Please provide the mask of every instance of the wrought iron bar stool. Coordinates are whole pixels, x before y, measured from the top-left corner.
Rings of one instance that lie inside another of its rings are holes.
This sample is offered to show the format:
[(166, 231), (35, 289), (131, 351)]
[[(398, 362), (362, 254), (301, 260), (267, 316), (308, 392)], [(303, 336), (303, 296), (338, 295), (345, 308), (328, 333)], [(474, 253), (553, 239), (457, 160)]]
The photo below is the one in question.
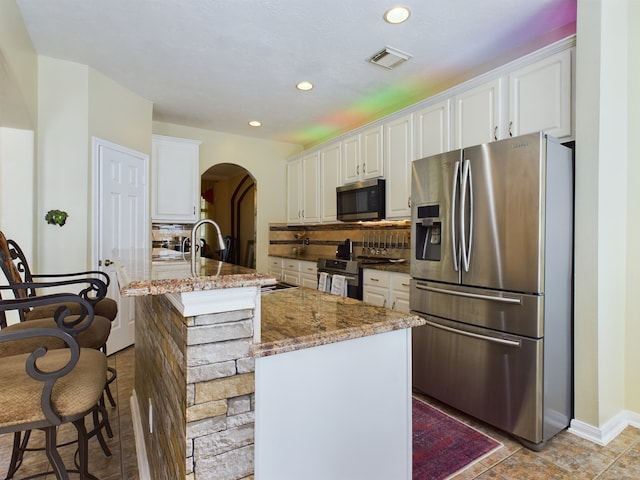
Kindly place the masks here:
[[(14, 433), (14, 444), (11, 463), (7, 478), (13, 478), (22, 461), (19, 438), (20, 434), (35, 429), (43, 430), (45, 434), (45, 453), (53, 470), (29, 477), (43, 476), (52, 473), (60, 480), (67, 480), (69, 471), (79, 472), (81, 479), (98, 479), (88, 472), (88, 439), (100, 431), (96, 429), (88, 433), (83, 420), (89, 415), (106, 417), (106, 411), (99, 401), (102, 397), (107, 374), (107, 360), (103, 352), (90, 348), (81, 348), (75, 338), (80, 333), (87, 330), (95, 318), (89, 302), (74, 294), (56, 294), (27, 299), (0, 300), (0, 315), (4, 320), (6, 311), (53, 304), (70, 305), (78, 302), (88, 314), (81, 325), (70, 319), (69, 308), (59, 307), (54, 316), (55, 326), (51, 328), (27, 328), (10, 331), (0, 331), (0, 400), (4, 407), (0, 412), (0, 433)], [(57, 427), (70, 422), (76, 427), (78, 447), (74, 458), (77, 470), (68, 470), (58, 452)]]
[[(14, 296), (19, 297), (33, 297), (37, 295), (36, 288), (40, 288), (46, 284), (53, 283), (60, 285), (67, 281), (76, 280), (80, 282), (88, 278), (95, 278), (102, 281), (106, 285), (103, 290), (95, 283), (91, 284), (85, 292), (85, 297), (93, 306), (95, 315), (106, 318), (112, 322), (117, 318), (118, 306), (116, 301), (106, 296), (110, 281), (109, 275), (101, 271), (92, 271), (52, 274), (34, 274), (20, 246), (13, 240), (6, 238), (2, 231), (0, 231), (0, 265), (9, 284), (14, 287), (19, 284), (32, 283), (36, 286), (26, 289), (14, 288)], [(28, 309), (20, 312), (20, 321), (28, 321), (45, 318), (51, 318), (57, 307), (56, 304)], [(104, 390), (112, 407), (117, 406), (109, 386), (116, 379), (117, 373), (114, 367), (108, 367), (109, 376)], [(81, 312), (77, 305), (70, 305), (71, 313), (77, 315)], [(108, 336), (104, 338), (104, 343), (98, 347), (107, 355), (106, 342)], [(106, 424), (109, 437), (113, 436), (110, 425)], [(81, 341), (80, 346), (87, 346)], [(5, 326), (0, 324), (0, 328)]]

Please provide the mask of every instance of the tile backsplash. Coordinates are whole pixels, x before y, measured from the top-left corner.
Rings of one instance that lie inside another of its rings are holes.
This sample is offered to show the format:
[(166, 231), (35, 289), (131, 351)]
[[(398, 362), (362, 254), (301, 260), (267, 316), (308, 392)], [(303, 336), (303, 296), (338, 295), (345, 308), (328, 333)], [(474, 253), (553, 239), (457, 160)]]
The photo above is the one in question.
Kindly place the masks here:
[(353, 243), (353, 255), (355, 260), (358, 256), (384, 256), (390, 258), (403, 258), (409, 261), (410, 253), (410, 220), (402, 221), (358, 222), (344, 222), (328, 224), (316, 224), (302, 225), (270, 224), (269, 233), (269, 255), (273, 256), (288, 257), (315, 260), (320, 257), (331, 258), (335, 257), (337, 246), (349, 238)]

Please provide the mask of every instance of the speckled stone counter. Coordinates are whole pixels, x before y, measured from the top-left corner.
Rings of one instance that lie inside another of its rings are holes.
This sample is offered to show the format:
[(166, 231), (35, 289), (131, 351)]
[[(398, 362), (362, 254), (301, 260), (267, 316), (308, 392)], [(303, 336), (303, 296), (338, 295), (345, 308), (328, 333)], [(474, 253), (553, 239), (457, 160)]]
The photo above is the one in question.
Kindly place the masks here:
[(256, 272), (255, 270), (210, 259), (199, 259), (199, 265), (198, 276), (193, 277), (191, 273), (191, 263), (184, 261), (161, 261), (155, 262), (130, 260), (127, 256), (123, 255), (120, 259), (118, 274), (121, 294), (127, 296), (156, 295), (160, 294), (186, 292), (267, 285), (276, 283), (276, 279), (272, 276)]
[(301, 287), (282, 290), (276, 290), (262, 296), (261, 336), (260, 343), (252, 345), (251, 353), (257, 357), (287, 352), (402, 329), (423, 325), (425, 321), (420, 317), (364, 303), (357, 300)]
[[(137, 449), (145, 454), (139, 460), (141, 478), (200, 480), (231, 480), (246, 478), (293, 478), (278, 470), (287, 463), (280, 458), (294, 447), (278, 447), (303, 436), (309, 439), (295, 457), (309, 464), (326, 464), (325, 454), (318, 458), (317, 444), (328, 452), (330, 465), (338, 465), (331, 457), (362, 443), (385, 462), (379, 464), (358, 456), (359, 450), (348, 453), (349, 461), (358, 468), (389, 471), (385, 478), (410, 478), (410, 403), (411, 327), (425, 323), (418, 317), (303, 287), (261, 293), (261, 286), (275, 284), (276, 278), (246, 268), (207, 259), (199, 260), (198, 276), (192, 276), (190, 263), (183, 260), (151, 261), (147, 254), (119, 255), (117, 269), (121, 295), (135, 298), (136, 381), (131, 404)], [(300, 431), (298, 416), (290, 414), (293, 410), (316, 411), (325, 405), (337, 405), (348, 397), (348, 404), (329, 414), (325, 421), (353, 441), (337, 450), (331, 437), (317, 435), (318, 425)], [(372, 418), (384, 410), (393, 425), (375, 434), (365, 433)], [(290, 379), (289, 368), (298, 369), (293, 375), (313, 384), (299, 388)], [(323, 394), (302, 400), (299, 396), (319, 387)], [(371, 399), (364, 410), (356, 400), (362, 394)], [(337, 473), (314, 466), (326, 478), (336, 478)], [(330, 371), (313, 372), (315, 365), (334, 366)]]

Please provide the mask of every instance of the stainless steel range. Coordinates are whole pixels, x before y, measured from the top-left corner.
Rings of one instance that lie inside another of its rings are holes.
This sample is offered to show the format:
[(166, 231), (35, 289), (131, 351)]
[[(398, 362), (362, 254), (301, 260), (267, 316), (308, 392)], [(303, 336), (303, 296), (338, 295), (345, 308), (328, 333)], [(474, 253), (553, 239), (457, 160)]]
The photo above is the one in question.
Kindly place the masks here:
[(346, 278), (347, 288), (347, 297), (362, 300), (363, 296), (362, 287), (362, 270), (358, 262), (354, 260), (337, 258), (333, 259), (324, 258), (320, 258), (317, 263), (318, 280), (323, 272), (328, 274), (328, 278), (332, 280), (333, 275), (342, 275)]

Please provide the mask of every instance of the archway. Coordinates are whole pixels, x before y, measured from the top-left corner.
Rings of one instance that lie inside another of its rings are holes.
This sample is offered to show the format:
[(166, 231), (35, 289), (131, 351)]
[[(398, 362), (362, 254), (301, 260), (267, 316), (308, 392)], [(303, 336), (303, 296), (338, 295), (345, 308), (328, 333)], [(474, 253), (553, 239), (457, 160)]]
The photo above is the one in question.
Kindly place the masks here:
[[(201, 218), (211, 218), (218, 223), (224, 236), (230, 247), (227, 252), (223, 252), (223, 259), (230, 263), (255, 268), (256, 214), (256, 183), (254, 177), (247, 170), (240, 166), (228, 163), (222, 163), (211, 167), (201, 175)], [(204, 255), (213, 258), (220, 258), (215, 248), (207, 247), (211, 245), (216, 245), (211, 229), (205, 229), (205, 236), (206, 245)]]

